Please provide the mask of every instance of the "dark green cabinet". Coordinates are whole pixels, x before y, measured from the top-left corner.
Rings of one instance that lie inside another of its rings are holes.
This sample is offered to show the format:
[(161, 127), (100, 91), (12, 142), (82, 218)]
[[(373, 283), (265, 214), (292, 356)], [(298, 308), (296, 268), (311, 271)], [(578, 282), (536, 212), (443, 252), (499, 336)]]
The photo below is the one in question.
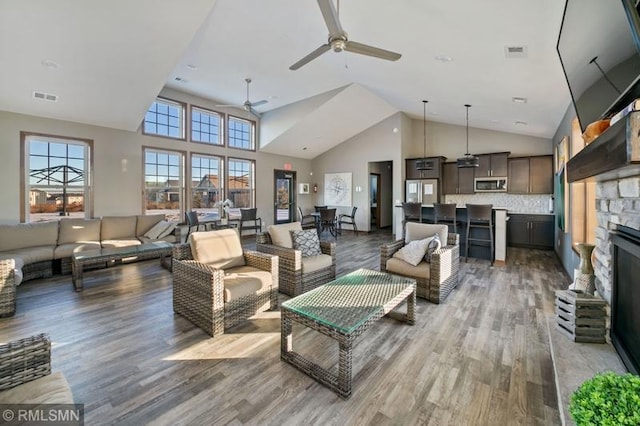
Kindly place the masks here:
[(507, 224), (507, 242), (508, 246), (532, 248), (545, 249), (553, 250), (554, 244), (554, 215), (524, 214), (510, 214)]

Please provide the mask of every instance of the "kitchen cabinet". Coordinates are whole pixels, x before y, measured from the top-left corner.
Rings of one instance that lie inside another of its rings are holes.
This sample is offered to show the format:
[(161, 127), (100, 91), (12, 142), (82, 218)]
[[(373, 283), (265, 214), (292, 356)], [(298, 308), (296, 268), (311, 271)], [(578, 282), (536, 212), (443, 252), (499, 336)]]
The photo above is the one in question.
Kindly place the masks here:
[(416, 179), (437, 179), (441, 178), (442, 172), (442, 165), (445, 157), (427, 157), (425, 160), (431, 163), (431, 170), (417, 170), (418, 162), (423, 160), (422, 158), (410, 159), (405, 159), (405, 172), (407, 180)]
[(443, 194), (474, 194), (474, 168), (458, 168), (456, 163), (444, 163), (443, 170)]
[(533, 157), (521, 157), (508, 159), (508, 192), (518, 194), (553, 194), (553, 156), (535, 156)]
[(509, 246), (552, 250), (554, 246), (554, 215), (524, 214), (509, 214), (509, 219), (507, 223), (507, 245)]
[(478, 155), (479, 163), (478, 167), (475, 170), (475, 177), (506, 177), (508, 172), (508, 151), (503, 153), (484, 154)]

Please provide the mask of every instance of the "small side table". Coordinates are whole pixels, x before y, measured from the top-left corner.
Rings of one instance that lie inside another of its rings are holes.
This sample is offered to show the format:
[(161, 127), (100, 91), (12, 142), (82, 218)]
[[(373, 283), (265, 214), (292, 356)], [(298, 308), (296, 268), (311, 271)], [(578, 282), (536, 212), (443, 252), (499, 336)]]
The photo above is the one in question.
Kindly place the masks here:
[(605, 308), (606, 302), (602, 299), (577, 290), (558, 290), (556, 293), (555, 306), (556, 304), (556, 329), (568, 337), (575, 342), (596, 343), (606, 343), (605, 332), (606, 334), (606, 313)]

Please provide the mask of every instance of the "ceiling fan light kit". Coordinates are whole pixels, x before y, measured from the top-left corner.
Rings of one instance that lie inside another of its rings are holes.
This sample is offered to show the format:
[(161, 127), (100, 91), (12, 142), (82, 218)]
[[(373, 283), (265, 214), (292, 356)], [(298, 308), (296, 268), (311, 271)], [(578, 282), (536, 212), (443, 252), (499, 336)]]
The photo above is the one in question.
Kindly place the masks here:
[(317, 0), (326, 25), (329, 31), (328, 42), (322, 45), (289, 67), (290, 70), (296, 70), (310, 62), (329, 50), (337, 52), (345, 51), (392, 61), (398, 60), (402, 54), (356, 42), (350, 41), (339, 20), (338, 12), (332, 0)]
[(469, 104), (465, 104), (466, 110), (466, 154), (462, 157), (457, 159), (456, 163), (458, 168), (464, 168), (479, 167), (479, 157), (469, 154), (469, 108), (472, 106)]

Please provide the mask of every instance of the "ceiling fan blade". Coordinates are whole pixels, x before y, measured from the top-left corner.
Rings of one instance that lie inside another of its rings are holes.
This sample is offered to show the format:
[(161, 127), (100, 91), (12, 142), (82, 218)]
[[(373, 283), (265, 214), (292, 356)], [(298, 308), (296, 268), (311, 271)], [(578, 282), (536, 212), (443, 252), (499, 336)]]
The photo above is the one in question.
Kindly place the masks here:
[(218, 104), (220, 105), (215, 105), (215, 107), (231, 107), (242, 108), (245, 106), (242, 104)]
[(304, 57), (300, 60), (288, 68), (291, 70), (296, 70), (314, 59), (318, 57), (322, 54), (330, 50), (330, 44), (324, 44), (309, 54)]
[(251, 103), (251, 107), (254, 107), (263, 105), (269, 102), (267, 101), (269, 100), (259, 100), (261, 101), (253, 102)]
[(375, 47), (351, 41), (348, 41), (345, 46), (345, 50), (349, 52), (354, 53), (375, 57), (387, 60), (394, 61), (398, 60), (402, 55), (398, 53)]
[(258, 117), (261, 117), (261, 114), (257, 111), (251, 107), (249, 107), (248, 112), (249, 112)]
[(317, 0), (323, 16), (325, 22), (329, 31), (330, 38), (337, 36), (341, 36), (345, 34), (345, 33), (338, 18), (337, 12), (332, 0)]

